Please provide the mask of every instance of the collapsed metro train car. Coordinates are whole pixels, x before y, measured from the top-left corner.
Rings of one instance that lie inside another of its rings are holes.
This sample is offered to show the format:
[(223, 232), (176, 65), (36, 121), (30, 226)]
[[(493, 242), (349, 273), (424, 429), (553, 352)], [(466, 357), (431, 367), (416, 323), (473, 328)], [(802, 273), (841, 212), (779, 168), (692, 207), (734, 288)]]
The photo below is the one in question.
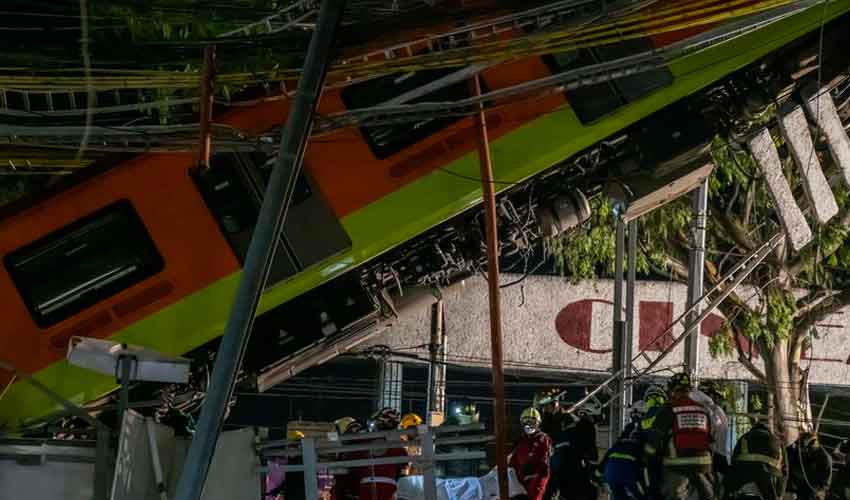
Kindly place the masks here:
[[(0, 306), (5, 325), (0, 332), (0, 358), (31, 374), (55, 392), (82, 405), (113, 391), (116, 380), (72, 367), (64, 360), (70, 338), (77, 336), (102, 338), (149, 347), (168, 354), (184, 354), (221, 336), (234, 297), (241, 268), (274, 158), (262, 152), (214, 155), (210, 170), (198, 170), (193, 154), (146, 154), (80, 178), (62, 189), (14, 211), (0, 221), (0, 292), (5, 299)], [(258, 327), (281, 320), (278, 307), (361, 265), (477, 204), (481, 195), (473, 118), (441, 117), (400, 124), (341, 129), (312, 139), (258, 315)], [(746, 34), (675, 60), (665, 67), (530, 100), (501, 104), (487, 112), (495, 176), (501, 189), (537, 174), (664, 107), (699, 90), (850, 10), (850, 4), (835, 2), (801, 11)], [(482, 82), (487, 90), (498, 90), (572, 69), (642, 53), (709, 31), (715, 24), (626, 40), (612, 45), (504, 62), (482, 71)], [(374, 106), (445, 76), (454, 70), (439, 69), (379, 77), (325, 92), (318, 111), (323, 114)], [(57, 410), (55, 403), (26, 382), (0, 372), (0, 426), (18, 429)], [(215, 121), (253, 134), (279, 128), (288, 110), (288, 100), (277, 100), (230, 111)], [(327, 302), (346, 306), (319, 308), (309, 314), (330, 335), (375, 307), (363, 292), (326, 294)], [(458, 82), (419, 99), (450, 102), (470, 96), (467, 82)], [(333, 317), (333, 310), (352, 310), (352, 317)]]

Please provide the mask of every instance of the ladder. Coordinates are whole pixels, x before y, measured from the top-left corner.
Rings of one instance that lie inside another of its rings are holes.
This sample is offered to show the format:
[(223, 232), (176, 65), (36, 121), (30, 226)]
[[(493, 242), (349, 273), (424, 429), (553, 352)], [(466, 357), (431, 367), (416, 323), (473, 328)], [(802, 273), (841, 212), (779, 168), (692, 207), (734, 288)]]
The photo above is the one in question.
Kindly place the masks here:
[(298, 26), (312, 16), (318, 12), (318, 0), (297, 0), (280, 10), (275, 14), (263, 18), (259, 20), (242, 26), (236, 29), (218, 35), (217, 38), (224, 38), (236, 36), (264, 35), (277, 33)]
[[(674, 351), (676, 347), (693, 333), (705, 318), (715, 310), (758, 266), (776, 247), (786, 237), (781, 230), (740, 261), (708, 291), (704, 294), (671, 323), (664, 331), (653, 339), (649, 346), (656, 345), (668, 336), (673, 336), (675, 330), (680, 324), (684, 327), (683, 331), (664, 349), (653, 358), (648, 348), (642, 350), (631, 359), (632, 366), (643, 359), (648, 364), (630, 379), (623, 381), (623, 391), (634, 385), (637, 380), (650, 374), (656, 366)], [(626, 370), (623, 368), (613, 373), (598, 386), (570, 407), (567, 411), (572, 413), (597, 395), (603, 392), (610, 397), (616, 394), (612, 385), (622, 377)], [(694, 321), (689, 322), (690, 315), (697, 311), (714, 294), (718, 294), (701, 311)], [(612, 399), (602, 405), (607, 406)]]
[[(811, 241), (812, 233), (783, 173), (781, 160), (769, 130), (765, 126), (749, 140), (749, 145), (755, 160), (764, 175), (769, 190), (775, 202), (782, 229), (741, 260), (708, 291), (678, 317), (644, 349), (631, 359), (631, 366), (644, 361), (646, 365), (627, 380), (622, 380), (627, 368), (616, 371), (585, 396), (568, 408), (570, 414), (601, 393), (610, 397), (603, 407), (612, 403), (617, 395), (635, 385), (638, 380), (650, 374), (680, 344), (697, 330), (698, 325), (730, 295), (786, 237), (797, 252)], [(824, 175), (816, 154), (807, 119), (800, 106), (785, 106), (778, 118), (779, 129), (800, 172), (808, 203), (815, 218), (821, 224), (828, 222), (838, 211), (834, 195)], [(828, 88), (823, 88), (816, 91), (804, 91), (805, 101), (803, 105), (823, 132), (832, 155), (844, 174), (845, 181), (850, 186), (850, 139), (841, 122)], [(648, 349), (653, 346), (661, 347), (665, 338), (673, 338), (669, 345), (653, 356)], [(674, 330), (681, 325), (684, 330), (675, 338)], [(691, 315), (702, 308), (694, 321), (688, 321)], [(711, 298), (706, 307), (701, 306)]]
[[(0, 116), (19, 118), (40, 118), (83, 117), (87, 111), (87, 92), (78, 90), (66, 89), (53, 91), (0, 88)], [(143, 89), (126, 90), (112, 89), (110, 90), (95, 91), (93, 113), (96, 115), (114, 113), (122, 113), (195, 104), (200, 100), (196, 97), (160, 100), (152, 100)]]

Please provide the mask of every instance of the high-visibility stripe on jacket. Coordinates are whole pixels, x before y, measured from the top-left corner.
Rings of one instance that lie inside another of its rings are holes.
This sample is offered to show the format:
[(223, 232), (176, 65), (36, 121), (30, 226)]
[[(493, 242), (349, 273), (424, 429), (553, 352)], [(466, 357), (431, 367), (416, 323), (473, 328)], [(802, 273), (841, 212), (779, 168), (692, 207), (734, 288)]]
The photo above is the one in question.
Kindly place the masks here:
[(708, 452), (685, 456), (679, 456), (675, 447), (672, 438), (668, 444), (668, 454), (664, 457), (662, 462), (664, 466), (711, 466), (713, 462), (711, 454)]

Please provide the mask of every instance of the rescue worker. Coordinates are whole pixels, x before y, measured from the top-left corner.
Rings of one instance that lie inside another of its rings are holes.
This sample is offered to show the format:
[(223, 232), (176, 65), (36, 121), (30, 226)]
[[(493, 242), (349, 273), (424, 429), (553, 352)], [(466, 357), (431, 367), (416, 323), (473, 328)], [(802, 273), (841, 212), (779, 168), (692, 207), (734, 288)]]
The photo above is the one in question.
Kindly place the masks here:
[[(282, 482), (275, 487), (270, 489), (266, 494), (266, 498), (277, 499), (282, 494), (285, 500), (305, 500), (304, 473), (300, 472), (289, 471), (284, 473)], [(293, 430), (287, 430), (287, 440), (292, 441), (301, 441), (305, 436), (301, 431)], [(299, 465), (304, 462), (300, 455), (296, 457), (289, 457), (287, 461), (286, 465)]]
[[(359, 479), (358, 500), (394, 500), (397, 488), (397, 482), (407, 464), (382, 464), (355, 468), (355, 473)], [(373, 414), (368, 423), (369, 430), (373, 432), (389, 431), (398, 429), (401, 419), (400, 413), (393, 408), (385, 407)], [(358, 453), (357, 458), (366, 459), (409, 456), (403, 446), (384, 450), (370, 450)], [(387, 441), (382, 437), (370, 440), (372, 442)]]
[(561, 411), (560, 402), (560, 396), (562, 391), (556, 388), (551, 388), (547, 390), (535, 393), (533, 400), (533, 407), (540, 411), (542, 419), (541, 430), (554, 439), (553, 434), (565, 428), (565, 418), (566, 414)]
[(515, 470), (519, 481), (525, 488), (528, 500), (542, 500), (550, 474), (549, 461), (552, 449), (551, 440), (540, 428), (542, 421), (542, 417), (539, 411), (532, 407), (528, 407), (522, 413), (520, 419), (522, 434), (509, 458), (509, 466)]
[(830, 485), (832, 477), (832, 458), (823, 446), (819, 442), (816, 435), (808, 432), (800, 433), (799, 439), (787, 449), (787, 454), (789, 466), (789, 474), (788, 489), (796, 494), (798, 500), (823, 500)]
[(658, 412), (648, 436), (649, 450), (656, 453), (661, 459), (661, 478), (659, 489), (662, 498), (669, 499), (684, 500), (689, 498), (691, 492), (695, 492), (699, 500), (714, 500), (715, 484), (712, 468), (712, 453), (711, 449), (712, 433), (710, 416), (708, 410), (692, 398), (690, 394), (693, 389), (691, 378), (687, 373), (678, 373), (671, 377), (668, 386), (671, 398)]
[[(407, 413), (402, 417), (400, 425), (400, 430), (406, 430), (417, 427), (425, 421), (416, 413)], [(407, 454), (411, 456), (421, 455), (419, 446), (411, 445), (405, 447)], [(402, 471), (402, 475), (407, 476), (419, 473), (415, 468), (413, 464), (411, 464)], [(410, 436), (402, 433), (401, 440), (406, 441), (410, 440)]]
[[(341, 471), (334, 474), (334, 480), (331, 492), (331, 496), (332, 500), (353, 500), (358, 497), (359, 483), (359, 476), (356, 471)], [(335, 421), (334, 424), (340, 436), (344, 435), (348, 436), (361, 433), (364, 430), (362, 424), (352, 417), (343, 417)], [(340, 453), (337, 459), (343, 461), (359, 458), (356, 452)], [(355, 444), (357, 441), (347, 440), (343, 440), (342, 444)]]
[(556, 496), (565, 497), (565, 492), (562, 488), (561, 479), (567, 476), (563, 469), (563, 457), (566, 453), (565, 447), (570, 445), (571, 432), (567, 431), (576, 424), (577, 419), (563, 411), (560, 405), (560, 396), (562, 391), (556, 388), (551, 388), (534, 394), (533, 406), (541, 412), (542, 421), (541, 430), (549, 436), (552, 442), (553, 452), (550, 458), (550, 467), (551, 473), (543, 499), (548, 500)]
[(601, 465), (604, 480), (608, 487), (610, 500), (644, 500), (646, 496), (646, 489), (642, 472), (643, 452), (643, 439), (640, 424), (642, 415), (636, 411), (632, 416), (631, 423), (626, 427), (612, 447), (608, 450), (603, 459)]
[(599, 495), (599, 452), (597, 446), (596, 418), (600, 415), (600, 411), (594, 403), (587, 403), (577, 410), (574, 424), (568, 426), (566, 430), (566, 440), (560, 444), (559, 452), (560, 456), (560, 492), (572, 500), (596, 500)]
[(661, 459), (649, 439), (657, 415), (663, 406), (667, 403), (668, 397), (666, 389), (659, 385), (652, 385), (645, 391), (643, 399), (644, 411), (640, 421), (641, 436), (644, 447), (643, 453), (644, 477), (643, 482), (646, 488), (647, 497), (654, 500), (660, 498), (661, 468)]
[(779, 438), (772, 433), (763, 423), (756, 423), (749, 431), (740, 438), (732, 454), (732, 464), (724, 478), (724, 500), (733, 500), (738, 492), (749, 483), (753, 483), (760, 493), (762, 500), (781, 500), (785, 489), (783, 447)]
[[(479, 477), (486, 468), (486, 463), (480, 460), (449, 460), (437, 462), (437, 471), (439, 476), (456, 478), (463, 477)], [(475, 403), (467, 398), (450, 405), (450, 415), (441, 426), (447, 427), (472, 425), (480, 422), (480, 413)], [(476, 445), (468, 444), (457, 444), (453, 445), (437, 445), (436, 453), (446, 453), (476, 451), (483, 451), (485, 447), (481, 444)], [(468, 431), (446, 432), (441, 433), (437, 441), (478, 433), (477, 429)]]

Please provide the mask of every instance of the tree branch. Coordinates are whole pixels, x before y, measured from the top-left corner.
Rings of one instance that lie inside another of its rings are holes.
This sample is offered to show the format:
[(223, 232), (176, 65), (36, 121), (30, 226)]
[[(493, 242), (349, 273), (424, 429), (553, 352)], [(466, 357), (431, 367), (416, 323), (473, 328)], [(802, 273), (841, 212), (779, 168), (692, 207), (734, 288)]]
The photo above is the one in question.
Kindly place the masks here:
[(824, 290), (818, 290), (797, 300), (795, 318), (800, 318), (804, 316), (824, 301), (841, 293), (837, 290), (830, 290), (826, 289)]
[(757, 367), (755, 365), (752, 360), (751, 355), (746, 355), (740, 340), (741, 335), (737, 328), (732, 325), (733, 333), (733, 337), (738, 355), (738, 361), (759, 381), (763, 383), (767, 383), (767, 379), (765, 373)]
[[(796, 278), (803, 270), (807, 264), (818, 265), (839, 250), (845, 242), (846, 238), (838, 238), (829, 245), (824, 246), (814, 245), (810, 245), (802, 251), (790, 266), (788, 266), (788, 272), (791, 278)], [(850, 226), (850, 208), (843, 213), (839, 219), (830, 224), (842, 228)]]
[(795, 333), (798, 337), (807, 335), (810, 329), (820, 322), (824, 320), (830, 315), (835, 313), (846, 306), (850, 305), (850, 290), (843, 290), (838, 293), (821, 301), (810, 309), (798, 319), (794, 329)]
[(715, 212), (716, 218), (725, 231), (734, 241), (736, 245), (749, 251), (753, 250), (758, 246), (748, 233), (744, 224), (735, 217), (723, 212)]

